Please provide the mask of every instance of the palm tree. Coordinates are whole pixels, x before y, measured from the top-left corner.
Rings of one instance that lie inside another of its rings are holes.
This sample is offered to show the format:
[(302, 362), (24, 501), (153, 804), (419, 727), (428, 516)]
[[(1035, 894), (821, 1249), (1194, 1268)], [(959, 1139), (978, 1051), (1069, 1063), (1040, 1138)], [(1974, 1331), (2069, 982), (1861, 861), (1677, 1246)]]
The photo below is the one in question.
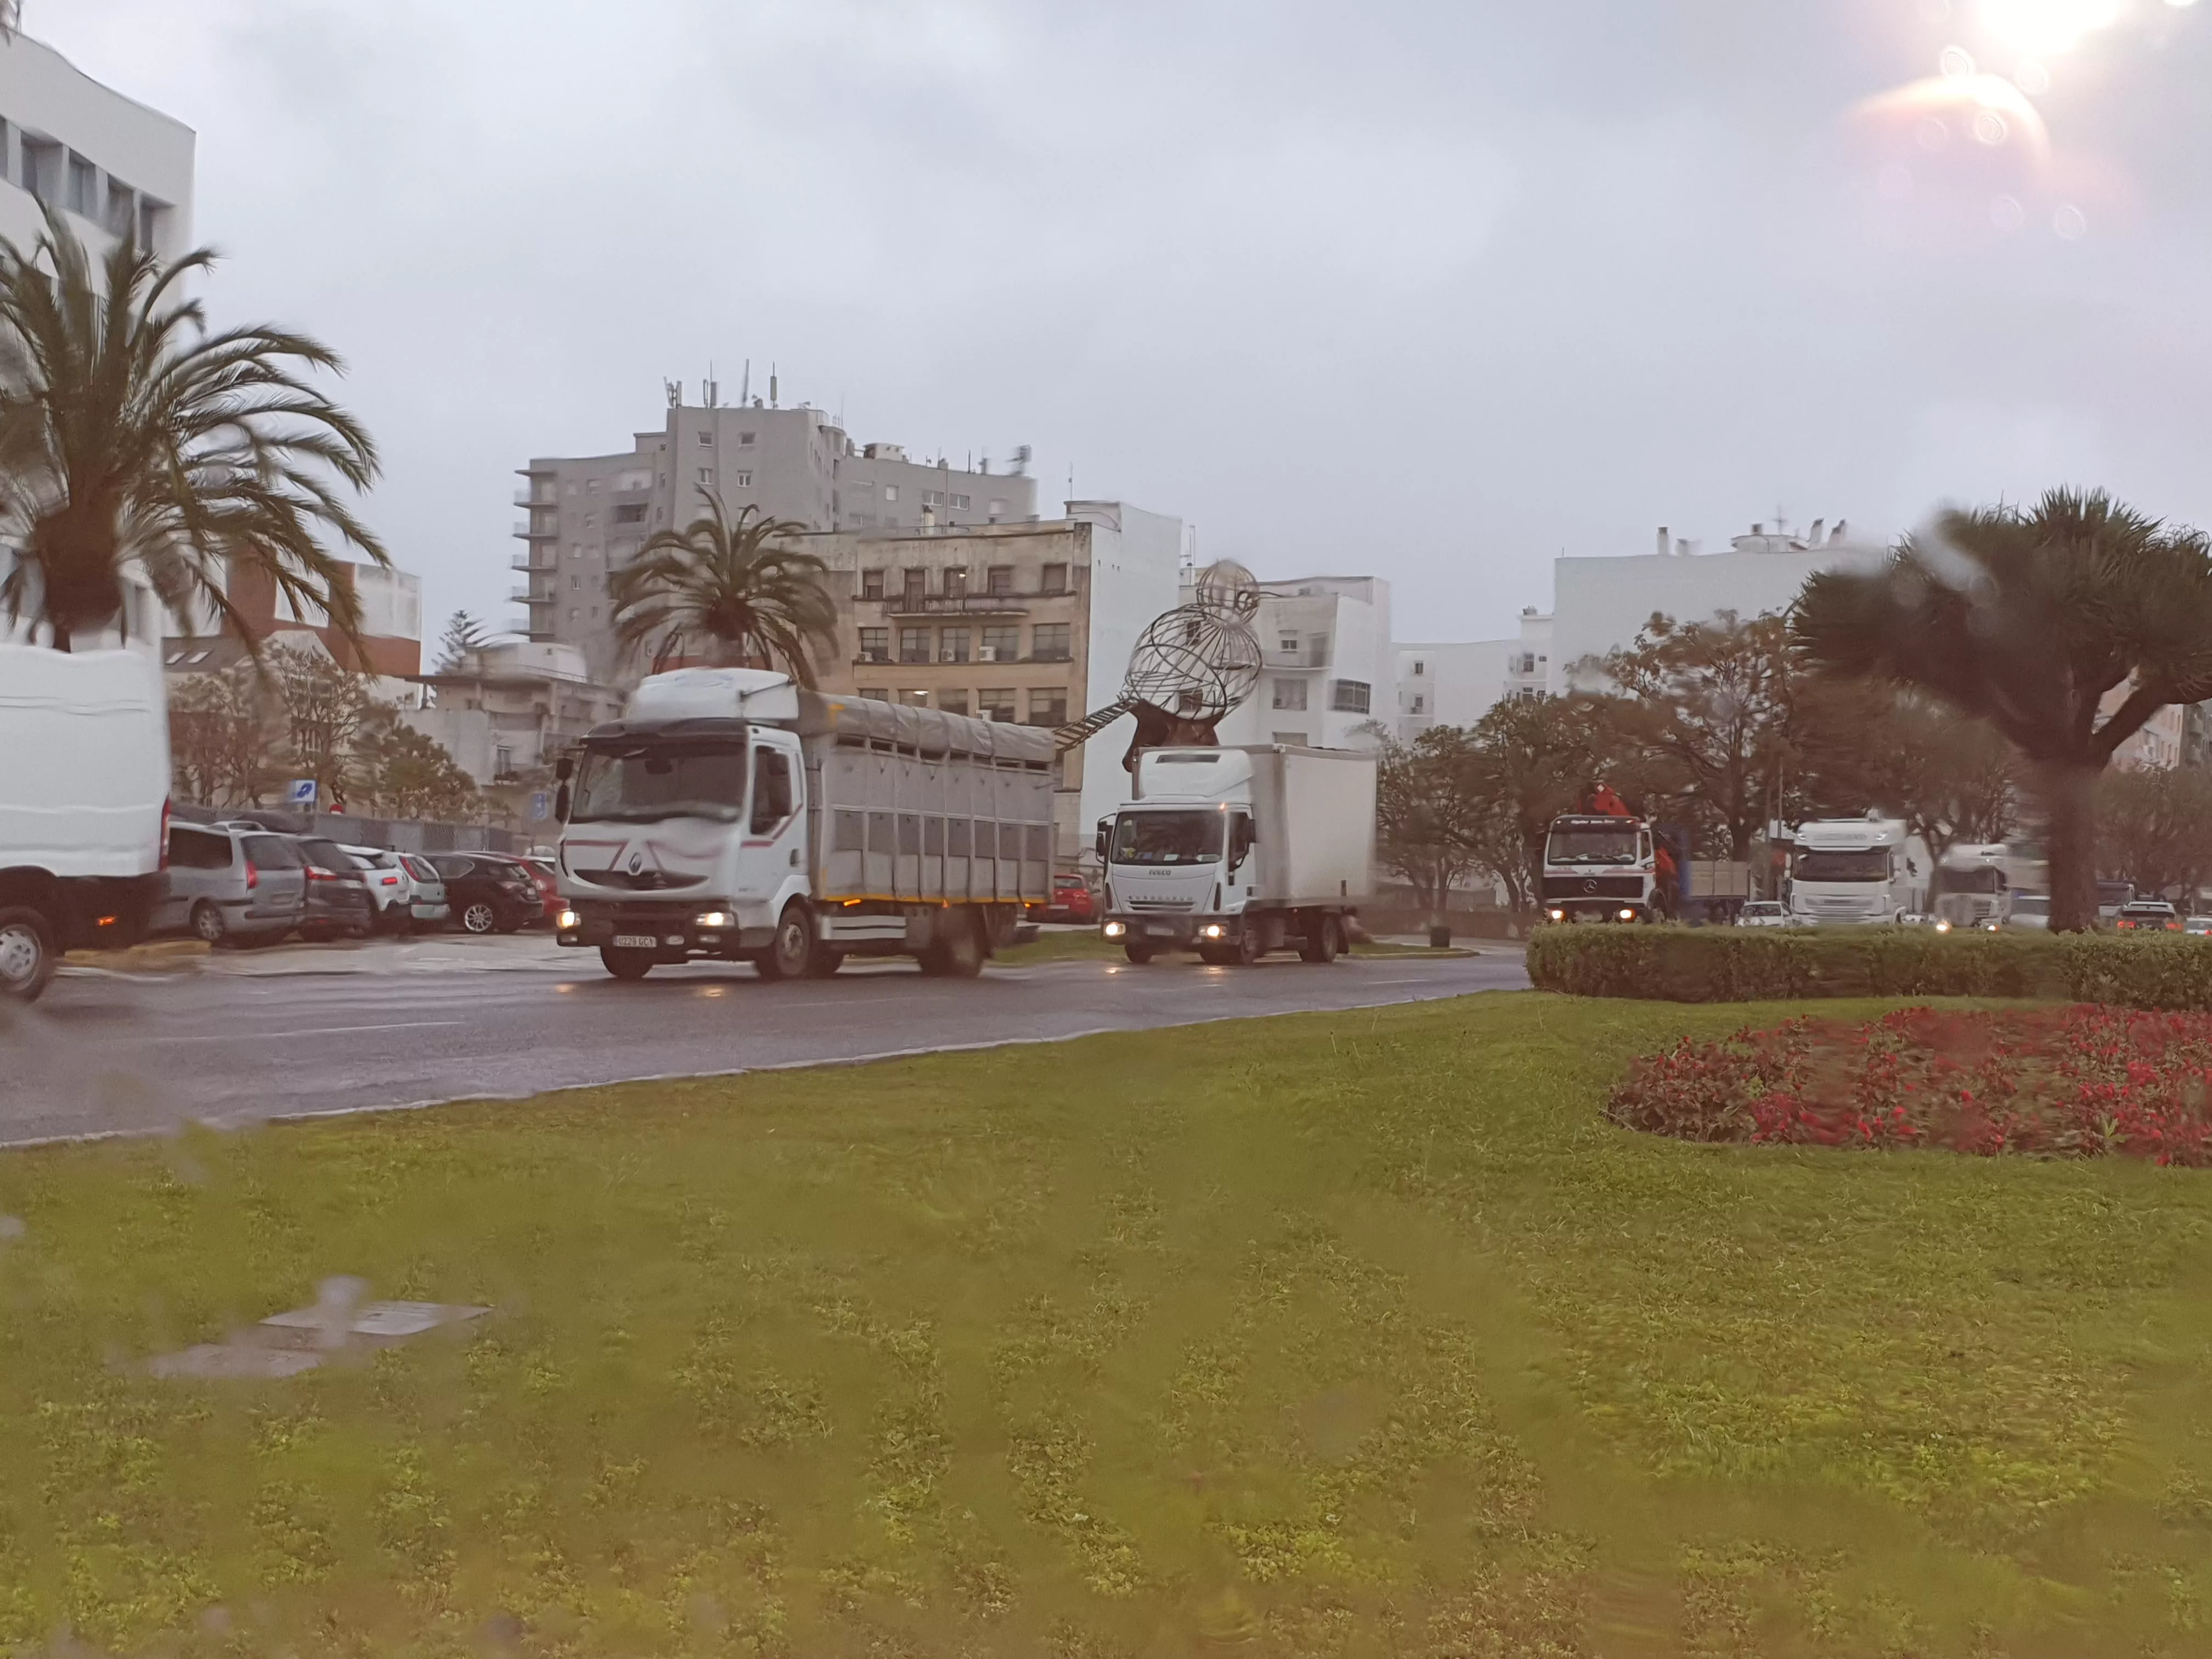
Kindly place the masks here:
[(633, 651), (651, 642), (656, 668), (700, 647), (718, 662), (782, 666), (803, 686), (814, 684), (816, 649), (834, 647), (837, 612), (827, 585), (828, 566), (817, 556), (776, 544), (807, 527), (796, 521), (769, 519), (748, 505), (732, 520), (720, 495), (704, 490), (710, 510), (682, 529), (658, 532), (609, 582), (617, 638)]
[(124, 617), (125, 576), (135, 568), (173, 615), (187, 616), (199, 600), (258, 652), (259, 647), (227, 592), (233, 570), (255, 573), (304, 617), (323, 616), (345, 638), (358, 640), (361, 612), (343, 560), (325, 544), (327, 532), (383, 567), (387, 555), (340, 498), (339, 484), (362, 491), (377, 474), (375, 449), (365, 429), (304, 379), (312, 370), (343, 370), (337, 355), (307, 336), (260, 324), (210, 334), (200, 302), (179, 296), (182, 283), (213, 267), (215, 254), (202, 247), (163, 267), (134, 237), (122, 240), (95, 266), (58, 210), (48, 207), (46, 229), (29, 252), (0, 238), (0, 532), (17, 556), (0, 586), (0, 609), (46, 625), (55, 647)]
[(2095, 921), (2095, 785), (2118, 746), (2165, 705), (2212, 697), (2212, 556), (2201, 532), (2164, 526), (2098, 493), (2052, 490), (2028, 510), (2004, 507), (1943, 514), (1930, 538), (1904, 538), (1881, 573), (1823, 573), (1809, 579), (1795, 613), (1794, 636), (1817, 669), (1844, 676), (1878, 678), (1923, 690), (1963, 713), (1985, 719), (2014, 743), (2028, 767), (2047, 818), (2052, 928), (2081, 930)]

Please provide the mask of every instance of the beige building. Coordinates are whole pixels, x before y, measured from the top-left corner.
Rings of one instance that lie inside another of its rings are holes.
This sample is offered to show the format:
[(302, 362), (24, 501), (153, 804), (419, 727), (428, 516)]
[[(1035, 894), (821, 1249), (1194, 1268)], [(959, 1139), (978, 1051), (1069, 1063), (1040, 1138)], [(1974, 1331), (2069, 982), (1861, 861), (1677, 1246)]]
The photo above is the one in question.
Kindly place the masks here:
[[(1182, 535), (1181, 521), (1111, 502), (1069, 502), (1065, 520), (941, 530), (848, 531), (802, 537), (799, 544), (829, 564), (839, 612), (837, 647), (821, 667), (823, 689), (1012, 722), (1054, 728), (1115, 701), (1139, 631), (1176, 603)], [(1091, 823), (1121, 799), (1127, 781), (1118, 763), (1132, 729), (1126, 718), (1064, 757), (1055, 803), (1055, 861), (1065, 869), (1089, 860)]]
[(402, 722), (441, 744), (481, 788), (498, 815), (544, 839), (551, 838), (552, 767), (592, 726), (619, 716), (623, 701), (621, 692), (588, 679), (580, 652), (564, 645), (518, 642), (485, 647), (456, 667), (416, 677), (422, 705), (402, 712)]

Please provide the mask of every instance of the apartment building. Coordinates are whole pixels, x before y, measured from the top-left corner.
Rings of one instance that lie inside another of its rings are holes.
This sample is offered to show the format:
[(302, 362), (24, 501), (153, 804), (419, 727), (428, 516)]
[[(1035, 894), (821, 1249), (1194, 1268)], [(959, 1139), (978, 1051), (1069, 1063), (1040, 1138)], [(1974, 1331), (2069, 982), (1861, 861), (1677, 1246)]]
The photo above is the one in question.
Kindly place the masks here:
[(1224, 744), (1280, 743), (1330, 748), (1372, 747), (1376, 721), (1388, 727), (1395, 701), (1395, 665), (1391, 642), (1391, 599), (1389, 582), (1378, 578), (1321, 576), (1261, 582), (1261, 600), (1253, 623), (1262, 648), (1262, 672), (1252, 697), (1221, 721), (1217, 731)]
[(635, 681), (642, 665), (624, 659), (613, 635), (607, 581), (655, 532), (690, 522), (704, 512), (708, 492), (719, 495), (733, 516), (744, 507), (820, 532), (921, 531), (1026, 522), (1036, 518), (1036, 481), (1024, 473), (952, 465), (949, 458), (912, 459), (895, 443), (856, 444), (821, 411), (808, 406), (686, 404), (678, 389), (659, 430), (635, 433), (630, 449), (599, 456), (535, 459), (520, 471), (525, 481), (514, 501), (528, 512), (513, 532), (524, 544), (511, 566), (521, 577), (509, 598), (526, 611), (523, 631), (533, 641), (571, 644), (581, 650), (594, 679), (617, 684)]
[[(824, 689), (1000, 720), (1055, 727), (1115, 701), (1139, 632), (1176, 602), (1182, 532), (1181, 521), (1115, 501), (1068, 501), (1062, 520), (937, 529), (856, 529), (809, 535), (799, 544), (829, 564), (839, 612), (837, 648), (821, 669)], [(1055, 858), (1065, 868), (1090, 861), (1092, 824), (1121, 799), (1127, 781), (1119, 763), (1132, 729), (1126, 718), (1063, 757), (1055, 801)]]
[[(85, 76), (54, 49), (19, 32), (0, 41), (0, 235), (27, 250), (45, 231), (44, 204), (57, 204), (95, 257), (111, 246), (112, 239), (132, 230), (159, 256), (171, 258), (190, 246), (196, 140), (191, 129)], [(127, 577), (121, 626), (101, 637), (80, 638), (78, 647), (125, 642), (158, 651), (171, 627), (149, 586), (134, 573)], [(0, 615), (0, 638), (28, 639), (31, 624)], [(14, 561), (14, 550), (0, 544), (0, 580)]]
[(453, 668), (416, 677), (414, 684), (428, 696), (399, 716), (403, 723), (440, 743), (485, 793), (495, 813), (507, 821), (545, 831), (551, 820), (552, 768), (592, 726), (620, 716), (623, 694), (587, 678), (581, 653), (569, 646), (517, 641), (483, 647)]

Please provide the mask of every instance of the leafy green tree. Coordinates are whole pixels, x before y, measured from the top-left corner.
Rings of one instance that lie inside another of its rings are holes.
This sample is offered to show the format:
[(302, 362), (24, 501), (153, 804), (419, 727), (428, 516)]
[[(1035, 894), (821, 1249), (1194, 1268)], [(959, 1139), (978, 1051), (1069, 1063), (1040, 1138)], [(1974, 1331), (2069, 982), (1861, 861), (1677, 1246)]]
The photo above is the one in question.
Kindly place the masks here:
[(2083, 930), (2094, 925), (2097, 785), (2118, 745), (2166, 704), (2212, 697), (2212, 556), (2201, 532), (2162, 526), (2099, 493), (2051, 490), (2029, 509), (2006, 507), (1945, 513), (1928, 538), (1906, 537), (1881, 573), (1823, 572), (1810, 578), (1796, 610), (1793, 633), (1807, 658), (1825, 672), (1917, 687), (1960, 713), (1989, 720), (2021, 753), (2046, 820), (2053, 929)]
[(612, 574), (609, 583), (617, 637), (631, 651), (650, 645), (655, 666), (698, 653), (718, 663), (782, 668), (804, 686), (815, 684), (817, 654), (835, 647), (836, 612), (828, 586), (829, 568), (818, 556), (781, 544), (806, 527), (795, 521), (768, 519), (746, 505), (732, 520), (719, 495), (705, 490), (709, 511), (682, 529), (660, 531), (647, 542), (633, 562)]
[(438, 741), (405, 725), (394, 723), (370, 735), (362, 745), (360, 781), (364, 796), (386, 817), (468, 823), (481, 815), (483, 804), (474, 781)]
[(1988, 722), (1963, 716), (1918, 692), (1871, 681), (1841, 681), (1810, 677), (1798, 693), (1795, 743), (1799, 768), (1788, 799), (1793, 817), (1855, 817), (1875, 806), (1904, 822), (1938, 862), (1952, 845), (2001, 842), (2018, 819), (2019, 763), (2011, 744)]
[(389, 708), (372, 695), (366, 677), (338, 664), (320, 650), (280, 642), (270, 647), (264, 659), (281, 704), (286, 738), (283, 754), (292, 778), (314, 778), (324, 809), (356, 795), (362, 741), (389, 718)]
[(187, 675), (172, 681), (168, 697), (171, 756), (175, 787), (180, 799), (219, 807), (261, 805), (271, 779), (276, 731), (281, 728), (274, 689), (266, 677), (244, 663), (216, 672)]
[(60, 210), (48, 208), (46, 231), (28, 252), (0, 238), (0, 532), (19, 553), (0, 590), (0, 608), (45, 625), (56, 648), (119, 620), (126, 573), (140, 571), (173, 616), (187, 616), (198, 600), (259, 649), (227, 592), (231, 570), (256, 572), (304, 617), (322, 617), (348, 639), (360, 638), (359, 602), (328, 538), (387, 565), (386, 552), (342, 499), (342, 489), (365, 490), (378, 471), (368, 432), (305, 378), (309, 371), (341, 369), (337, 355), (307, 336), (263, 325), (209, 333), (200, 301), (180, 297), (184, 287), (212, 268), (213, 252), (200, 248), (165, 267), (131, 237), (117, 243), (95, 270)]
[(1493, 707), (1469, 731), (1475, 769), (1469, 790), (1489, 804), (1498, 821), (1486, 830), (1486, 861), (1505, 884), (1516, 913), (1532, 911), (1539, 891), (1544, 845), (1552, 820), (1582, 805), (1593, 782), (1615, 768), (1620, 744), (1608, 703), (1595, 697), (1548, 696), (1509, 698)]
[(1498, 819), (1494, 802), (1481, 791), (1482, 767), (1468, 731), (1442, 726), (1425, 731), (1408, 744), (1378, 732), (1377, 819), (1378, 860), (1412, 886), (1432, 927), (1444, 922), (1453, 890), (1477, 872), (1488, 873), (1490, 865), (1485, 830)]
[(2100, 786), (2100, 874), (2130, 882), (2142, 894), (2175, 893), (2187, 907), (2212, 872), (2212, 774), (2196, 767), (2167, 769), (2122, 767), (2106, 774)]

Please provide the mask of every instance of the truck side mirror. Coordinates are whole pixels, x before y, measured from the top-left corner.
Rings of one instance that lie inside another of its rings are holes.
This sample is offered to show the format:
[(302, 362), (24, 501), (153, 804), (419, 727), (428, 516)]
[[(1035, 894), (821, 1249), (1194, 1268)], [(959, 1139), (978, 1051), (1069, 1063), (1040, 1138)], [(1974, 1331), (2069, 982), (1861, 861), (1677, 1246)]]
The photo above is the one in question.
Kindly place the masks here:
[(556, 780), (564, 784), (569, 781), (574, 774), (574, 763), (572, 757), (564, 756), (557, 759), (555, 769)]
[(556, 821), (565, 823), (568, 817), (571, 804), (571, 791), (569, 784), (564, 781), (558, 785), (554, 803), (554, 816)]
[(1097, 824), (1095, 848), (1097, 859), (1103, 866), (1108, 860), (1111, 830), (1113, 819), (1101, 819)]

